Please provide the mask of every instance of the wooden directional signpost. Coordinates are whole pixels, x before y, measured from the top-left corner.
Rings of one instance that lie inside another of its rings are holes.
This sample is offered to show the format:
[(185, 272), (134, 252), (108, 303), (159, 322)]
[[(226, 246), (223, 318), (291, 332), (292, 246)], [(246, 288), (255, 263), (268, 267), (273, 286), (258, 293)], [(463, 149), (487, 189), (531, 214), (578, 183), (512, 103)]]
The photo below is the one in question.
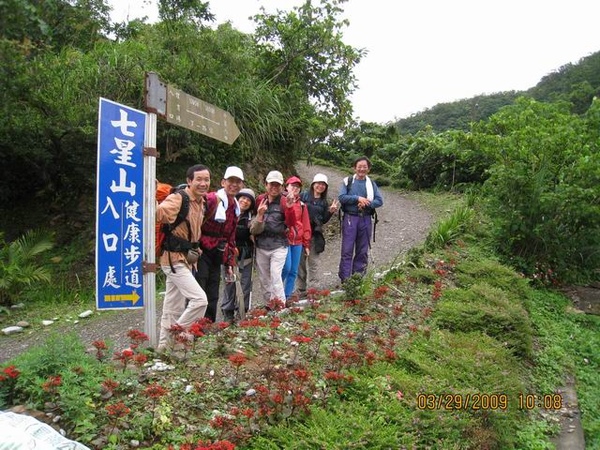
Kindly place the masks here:
[(240, 133), (235, 123), (233, 118), (228, 112), (206, 102), (196, 98), (168, 84), (167, 89), (167, 94), (166, 119), (168, 123), (175, 124), (210, 137), (225, 143), (231, 144), (236, 140)]
[(169, 123), (180, 126), (231, 145), (239, 136), (240, 132), (233, 118), (230, 113), (216, 106), (194, 97), (173, 86), (160, 81), (155, 73), (148, 73), (146, 77), (146, 111), (157, 114), (159, 118), (165, 120)]
[(194, 97), (176, 88), (161, 81), (156, 73), (147, 73), (145, 81), (145, 108), (148, 115), (146, 126), (144, 149), (144, 185), (145, 189), (144, 206), (145, 215), (144, 220), (144, 274), (143, 295), (148, 300), (144, 303), (145, 313), (145, 331), (153, 345), (157, 344), (156, 327), (156, 290), (155, 275), (157, 268), (155, 261), (155, 201), (156, 157), (158, 153), (156, 147), (156, 118), (158, 117), (172, 124), (186, 128), (230, 145), (237, 139), (240, 133), (231, 114), (215, 106)]

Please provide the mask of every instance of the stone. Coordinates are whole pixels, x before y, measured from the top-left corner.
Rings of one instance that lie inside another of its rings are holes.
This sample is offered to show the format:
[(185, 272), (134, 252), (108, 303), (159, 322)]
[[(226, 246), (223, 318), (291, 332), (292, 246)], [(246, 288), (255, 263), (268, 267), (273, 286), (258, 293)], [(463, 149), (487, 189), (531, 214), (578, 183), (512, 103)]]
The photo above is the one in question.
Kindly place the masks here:
[(23, 331), (23, 327), (19, 326), (10, 326), (3, 329), (2, 330), (3, 334), (8, 335), (19, 333)]
[(93, 311), (91, 310), (87, 310), (78, 315), (81, 318), (86, 318), (92, 315), (93, 313)]
[(51, 320), (43, 320), (42, 323), (42, 325), (47, 326), (51, 325), (55, 322)]
[(26, 321), (18, 321), (16, 325), (20, 327), (25, 328), (29, 327), (31, 325)]

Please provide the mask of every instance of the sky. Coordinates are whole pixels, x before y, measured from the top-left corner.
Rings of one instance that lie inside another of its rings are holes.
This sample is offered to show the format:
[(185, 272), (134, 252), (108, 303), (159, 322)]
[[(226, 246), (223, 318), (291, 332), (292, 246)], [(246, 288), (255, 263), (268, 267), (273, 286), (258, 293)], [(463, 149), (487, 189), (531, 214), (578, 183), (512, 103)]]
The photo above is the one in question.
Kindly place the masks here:
[[(536, 85), (542, 78), (569, 63), (577, 63), (580, 59), (600, 50), (600, 0), (348, 0), (342, 7), (350, 25), (343, 29), (343, 42), (354, 47), (366, 49), (367, 53), (355, 69), (358, 87), (351, 98), (356, 120), (386, 124), (442, 103), (510, 90), (525, 90)], [(304, 0), (211, 0), (209, 6), (218, 23), (230, 21), (239, 31), (252, 32), (255, 27), (249, 17), (259, 12), (262, 5), (269, 14), (303, 4)], [(152, 20), (158, 16), (154, 0), (108, 0), (113, 8), (112, 20), (117, 21), (147, 16)]]

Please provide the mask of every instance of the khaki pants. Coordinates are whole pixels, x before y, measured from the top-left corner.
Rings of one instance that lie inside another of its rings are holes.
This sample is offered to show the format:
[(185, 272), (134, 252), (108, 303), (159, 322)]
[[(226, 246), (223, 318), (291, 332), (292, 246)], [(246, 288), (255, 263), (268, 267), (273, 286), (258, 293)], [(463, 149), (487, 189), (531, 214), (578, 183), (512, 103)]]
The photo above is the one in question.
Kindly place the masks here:
[(282, 272), (286, 259), (288, 250), (287, 247), (281, 247), (273, 250), (265, 250), (258, 248), (255, 249), (256, 255), (256, 267), (261, 285), (263, 290), (264, 301), (267, 303), (271, 300), (276, 298), (285, 302), (285, 294), (282, 276)]
[[(174, 265), (175, 272), (172, 271), (170, 266), (161, 266), (162, 271), (166, 274), (166, 288), (165, 297), (161, 319), (161, 325), (158, 348), (162, 349), (171, 344), (171, 338), (170, 329), (172, 325), (177, 324), (186, 329), (196, 321), (204, 316), (208, 303), (206, 294), (199, 285), (191, 271), (184, 263), (179, 263)], [(188, 303), (186, 308), (186, 299)]]
[(313, 242), (311, 241), (310, 254), (307, 258), (304, 252), (303, 252), (301, 257), (296, 284), (296, 289), (303, 294), (306, 292), (307, 288), (315, 288), (319, 280), (319, 271), (321, 254), (316, 253)]

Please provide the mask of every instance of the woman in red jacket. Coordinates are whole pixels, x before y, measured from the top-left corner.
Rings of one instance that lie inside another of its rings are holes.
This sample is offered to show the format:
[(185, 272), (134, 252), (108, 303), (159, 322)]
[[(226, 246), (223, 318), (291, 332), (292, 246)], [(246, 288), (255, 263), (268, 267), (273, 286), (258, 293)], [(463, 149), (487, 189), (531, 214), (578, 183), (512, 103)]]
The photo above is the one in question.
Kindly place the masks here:
[(294, 226), (288, 228), (288, 242), (289, 244), (287, 257), (283, 268), (282, 275), (286, 300), (291, 297), (295, 289), (295, 285), (301, 256), (303, 251), (307, 257), (310, 253), (311, 233), (310, 220), (307, 207), (300, 199), (299, 195), (302, 185), (300, 178), (293, 176), (286, 181), (287, 191), (286, 202), (288, 207), (294, 210), (295, 221)]

